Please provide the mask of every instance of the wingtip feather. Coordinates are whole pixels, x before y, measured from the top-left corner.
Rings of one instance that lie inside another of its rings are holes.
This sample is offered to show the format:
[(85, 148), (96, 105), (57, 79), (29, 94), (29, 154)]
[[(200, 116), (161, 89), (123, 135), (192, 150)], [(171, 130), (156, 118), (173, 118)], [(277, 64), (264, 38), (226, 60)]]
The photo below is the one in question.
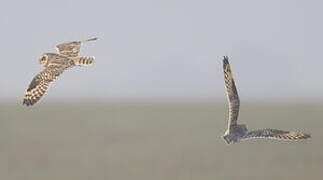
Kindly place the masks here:
[(99, 39), (97, 37), (93, 37), (95, 38), (92, 38), (85, 40), (85, 42), (90, 41), (94, 41)]

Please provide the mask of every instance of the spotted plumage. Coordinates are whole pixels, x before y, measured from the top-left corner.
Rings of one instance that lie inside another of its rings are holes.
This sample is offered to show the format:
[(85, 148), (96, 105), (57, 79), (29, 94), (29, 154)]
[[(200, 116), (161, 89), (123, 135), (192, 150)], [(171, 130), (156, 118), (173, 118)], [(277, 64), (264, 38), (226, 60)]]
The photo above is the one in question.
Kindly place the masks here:
[(272, 129), (263, 129), (259, 130), (256, 130), (248, 132), (243, 138), (246, 139), (259, 138), (263, 138), (280, 139), (291, 140), (295, 141), (304, 139), (309, 138), (310, 138), (310, 135), (308, 134), (293, 132), (280, 130)]
[(75, 65), (84, 66), (89, 65), (93, 63), (95, 58), (93, 57), (80, 57), (78, 58), (74, 61)]
[(93, 57), (78, 57), (81, 45), (83, 42), (92, 41), (96, 40), (98, 38), (93, 38), (83, 41), (77, 41), (66, 43), (60, 44), (56, 46), (58, 53), (46, 53), (41, 56), (39, 60), (41, 65), (42, 65), (46, 68), (35, 76), (32, 80), (26, 92), (22, 103), (28, 106), (35, 104), (46, 92), (52, 82), (61, 74), (66, 70), (74, 66), (83, 66), (87, 65), (92, 64), (95, 58)]
[(240, 102), (238, 94), (234, 80), (232, 74), (229, 62), (228, 57), (224, 57), (223, 61), (223, 65), (225, 84), (228, 102), (229, 104), (229, 114), (228, 127), (223, 136), (226, 143), (230, 144), (238, 142), (242, 140), (245, 140), (257, 138), (263, 138), (270, 139), (285, 140), (296, 141), (310, 138), (311, 136), (309, 134), (287, 131), (272, 129), (263, 129), (251, 131), (247, 131), (247, 126), (244, 124), (237, 124), (237, 121), (239, 112)]
[(82, 41), (76, 41), (65, 43), (60, 44), (56, 46), (58, 53), (69, 57), (77, 57), (80, 51), (80, 50), (82, 43), (90, 41), (94, 41), (98, 39), (96, 38), (92, 38)]

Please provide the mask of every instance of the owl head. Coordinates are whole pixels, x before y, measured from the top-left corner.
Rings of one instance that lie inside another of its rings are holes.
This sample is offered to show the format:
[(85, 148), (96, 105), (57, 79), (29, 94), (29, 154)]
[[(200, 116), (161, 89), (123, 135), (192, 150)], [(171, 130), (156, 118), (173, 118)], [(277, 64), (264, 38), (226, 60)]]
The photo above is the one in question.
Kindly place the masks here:
[(46, 66), (46, 65), (48, 62), (48, 58), (49, 58), (47, 54), (44, 54), (40, 56), (39, 61), (41, 65)]

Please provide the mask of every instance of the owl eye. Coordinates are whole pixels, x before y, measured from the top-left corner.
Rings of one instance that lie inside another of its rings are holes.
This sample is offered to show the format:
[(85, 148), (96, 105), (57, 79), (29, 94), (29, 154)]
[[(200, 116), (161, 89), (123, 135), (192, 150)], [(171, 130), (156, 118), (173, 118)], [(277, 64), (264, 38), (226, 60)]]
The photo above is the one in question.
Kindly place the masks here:
[(46, 61), (47, 57), (45, 56), (44, 55), (41, 59), (42, 61)]

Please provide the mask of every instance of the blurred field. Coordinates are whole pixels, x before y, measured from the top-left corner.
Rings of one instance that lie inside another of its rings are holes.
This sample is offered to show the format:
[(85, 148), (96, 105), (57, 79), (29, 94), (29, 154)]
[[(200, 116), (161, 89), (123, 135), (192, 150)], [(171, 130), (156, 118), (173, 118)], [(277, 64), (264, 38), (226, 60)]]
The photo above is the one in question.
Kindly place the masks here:
[(0, 179), (9, 180), (77, 180), (102, 179), (121, 180), (178, 180), (259, 179), (291, 179), (295, 180), (318, 179), (323, 176), (323, 103), (308, 103), (242, 104), (240, 122), (248, 124), (249, 129), (268, 127), (274, 128), (303, 131), (311, 133), (313, 138), (309, 141), (296, 143), (267, 140), (248, 141), (232, 145), (226, 145), (220, 137), (226, 127), (227, 112), (225, 103), (214, 104), (204, 103), (187, 104), (183, 103), (122, 103), (106, 104), (102, 103), (74, 104), (48, 104), (41, 102), (35, 106), (27, 108), (21, 105), (7, 104), (0, 105)]

